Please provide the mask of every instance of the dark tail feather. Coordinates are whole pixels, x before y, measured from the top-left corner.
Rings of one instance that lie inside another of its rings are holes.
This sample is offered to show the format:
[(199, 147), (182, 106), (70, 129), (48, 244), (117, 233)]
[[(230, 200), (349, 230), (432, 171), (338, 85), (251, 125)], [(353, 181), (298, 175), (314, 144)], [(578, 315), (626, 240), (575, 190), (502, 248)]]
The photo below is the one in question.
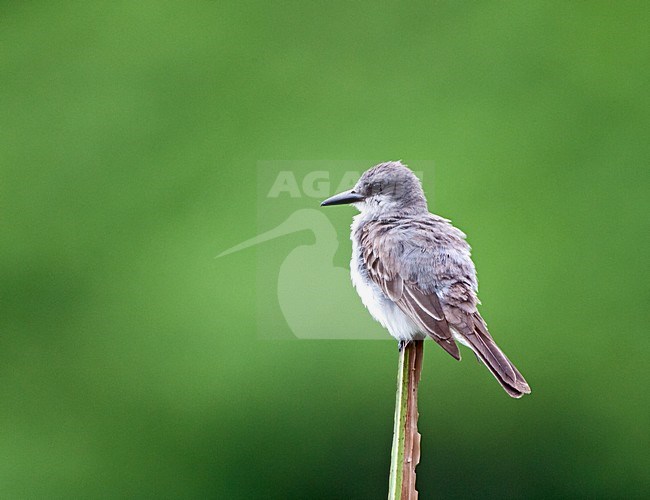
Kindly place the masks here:
[(475, 327), (472, 334), (467, 334), (463, 335), (479, 358), (487, 367), (508, 394), (514, 398), (518, 398), (531, 392), (529, 385), (521, 374), (494, 342), (485, 325), (481, 317), (474, 316), (474, 323)]

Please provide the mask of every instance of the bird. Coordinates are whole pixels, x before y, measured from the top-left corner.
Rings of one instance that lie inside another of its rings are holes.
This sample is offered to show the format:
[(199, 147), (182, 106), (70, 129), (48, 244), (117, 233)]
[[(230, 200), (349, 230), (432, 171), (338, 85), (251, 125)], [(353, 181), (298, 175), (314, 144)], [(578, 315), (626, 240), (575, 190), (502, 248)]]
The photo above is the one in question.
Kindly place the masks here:
[(426, 198), (419, 178), (402, 161), (391, 161), (377, 164), (363, 173), (353, 188), (322, 201), (321, 206), (350, 204), (359, 210), (351, 225), (352, 256), (350, 262), (351, 280), (365, 306), (373, 317), (397, 340), (400, 351), (411, 341), (431, 338), (456, 360), (462, 359), (457, 342), (470, 348), (512, 398), (519, 398), (532, 391), (522, 375), (494, 341), (478, 309), (478, 282), (469, 244), (464, 233), (447, 219), (429, 212)]

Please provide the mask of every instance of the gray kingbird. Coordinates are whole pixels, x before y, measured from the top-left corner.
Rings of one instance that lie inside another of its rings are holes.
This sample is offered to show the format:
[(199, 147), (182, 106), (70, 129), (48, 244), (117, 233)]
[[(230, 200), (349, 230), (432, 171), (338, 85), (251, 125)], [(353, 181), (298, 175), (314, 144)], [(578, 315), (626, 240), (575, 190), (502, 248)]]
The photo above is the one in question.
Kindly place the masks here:
[(351, 190), (335, 195), (322, 202), (321, 206), (352, 204), (361, 212), (354, 217), (351, 229), (352, 250), (351, 267), (352, 283), (372, 316), (398, 340), (400, 350), (410, 341), (430, 337), (458, 361), (461, 357), (456, 341), (470, 348), (487, 367), (509, 395), (515, 398), (530, 393), (530, 388), (523, 376), (494, 342), (478, 309), (478, 286), (475, 269), (465, 234), (445, 219), (428, 211), (427, 203), (420, 181), (410, 169), (399, 161), (378, 164), (365, 172)]

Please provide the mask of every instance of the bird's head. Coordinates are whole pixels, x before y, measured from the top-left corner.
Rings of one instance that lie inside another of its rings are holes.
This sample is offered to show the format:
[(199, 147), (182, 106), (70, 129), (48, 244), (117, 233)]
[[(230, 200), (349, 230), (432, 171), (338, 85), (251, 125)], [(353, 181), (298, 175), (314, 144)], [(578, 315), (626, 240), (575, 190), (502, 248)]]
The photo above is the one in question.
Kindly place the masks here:
[(378, 164), (363, 173), (353, 189), (333, 196), (323, 201), (320, 206), (347, 204), (352, 204), (363, 213), (382, 216), (395, 214), (404, 215), (428, 211), (425, 197), (419, 179), (410, 169), (399, 161)]

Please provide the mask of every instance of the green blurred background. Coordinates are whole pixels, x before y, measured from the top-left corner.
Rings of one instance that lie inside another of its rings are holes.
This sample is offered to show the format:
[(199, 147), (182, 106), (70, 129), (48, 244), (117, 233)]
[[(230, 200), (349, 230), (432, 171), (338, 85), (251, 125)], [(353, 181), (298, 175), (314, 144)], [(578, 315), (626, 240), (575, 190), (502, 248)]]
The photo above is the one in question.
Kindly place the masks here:
[[(260, 293), (274, 300), (274, 290), (256, 289), (256, 249), (215, 260), (218, 253), (256, 233), (256, 164), (261, 160), (403, 159), (417, 170), (416, 158), (433, 159), (437, 167), (424, 183), (436, 209), (469, 234), (481, 283), (482, 310), (495, 337), (530, 381), (534, 394), (519, 401), (510, 400), (468, 352), (459, 364), (428, 343), (420, 395), (422, 454), (417, 483), (421, 498), (628, 498), (650, 496), (648, 282), (650, 118), (649, 14), (646, 2), (433, 2), (407, 5), (395, 2), (199, 2), (0, 2), (0, 498), (383, 498), (386, 493), (393, 411), (396, 356), (394, 341), (260, 341), (254, 309)], [(335, 263), (345, 267), (350, 249), (345, 235), (353, 210), (328, 212), (343, 238)], [(284, 254), (308, 234), (266, 244)]]

